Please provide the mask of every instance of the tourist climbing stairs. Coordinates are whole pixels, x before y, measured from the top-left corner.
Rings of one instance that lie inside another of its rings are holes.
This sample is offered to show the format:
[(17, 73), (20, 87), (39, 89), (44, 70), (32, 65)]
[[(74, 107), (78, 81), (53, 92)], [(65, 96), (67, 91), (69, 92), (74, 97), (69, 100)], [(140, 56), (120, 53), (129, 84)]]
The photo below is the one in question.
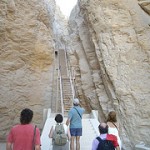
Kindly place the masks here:
[[(63, 50), (61, 50), (58, 52), (59, 56), (60, 74), (59, 72), (60, 78), (59, 76), (60, 82), (60, 87), (58, 91), (59, 92), (61, 96), (60, 95), (61, 102), (59, 106), (61, 108), (61, 112), (64, 117), (64, 123), (66, 122), (68, 114), (68, 112), (73, 105), (72, 101), (74, 97), (74, 88), (72, 83), (72, 79), (70, 75), (68, 70), (65, 51)], [(87, 110), (85, 115), (84, 113), (82, 120), (83, 126), (83, 135), (81, 138), (81, 150), (86, 150), (91, 149), (93, 139), (98, 135), (98, 128), (97, 128), (99, 123), (96, 117), (95, 119), (95, 116), (97, 115), (93, 115), (93, 112), (90, 114), (87, 113)], [(56, 114), (57, 113), (51, 113), (51, 110), (49, 109), (47, 114), (47, 118), (45, 123), (44, 126), (41, 137), (42, 145), (41, 149), (44, 150), (52, 150), (52, 139), (49, 138), (48, 135), (50, 131), (51, 126), (55, 124), (56, 123), (54, 119)], [(86, 109), (87, 109), (87, 103), (83, 100), (81, 98), (80, 104)]]
[[(84, 114), (83, 117), (82, 121), (83, 127), (83, 135), (80, 140), (81, 145), (80, 149), (83, 150), (91, 150), (92, 142), (95, 137), (99, 134), (98, 129), (99, 122), (98, 122), (96, 113), (95, 112), (94, 110), (91, 114)], [(49, 138), (48, 135), (50, 131), (51, 126), (55, 124), (56, 123), (54, 119), (55, 115), (56, 115), (55, 113), (51, 113), (50, 108), (47, 115), (47, 118), (42, 132), (41, 139), (42, 144), (41, 142), (42, 147), (41, 145), (41, 150), (52, 150), (52, 139)], [(65, 123), (67, 119), (67, 117), (64, 117), (64, 121), (63, 122)]]

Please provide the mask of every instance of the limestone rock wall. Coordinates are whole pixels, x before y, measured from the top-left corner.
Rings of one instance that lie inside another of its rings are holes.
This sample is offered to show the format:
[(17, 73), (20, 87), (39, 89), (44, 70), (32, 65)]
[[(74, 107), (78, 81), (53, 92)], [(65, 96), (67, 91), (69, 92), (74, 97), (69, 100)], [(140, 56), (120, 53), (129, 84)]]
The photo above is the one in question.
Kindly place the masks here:
[[(124, 148), (129, 150), (133, 150), (136, 144), (142, 142), (148, 146), (150, 142), (150, 117), (149, 119), (150, 113), (150, 87), (149, 72), (150, 68), (149, 63), (150, 41), (149, 43), (150, 35), (150, 17), (147, 12), (143, 11), (140, 6), (140, 1), (134, 0), (93, 0), (80, 0), (72, 12), (69, 21), (70, 28), (69, 33), (72, 40), (70, 42), (70, 50), (68, 52), (72, 68), (74, 69), (76, 80), (76, 86), (80, 97), (84, 97), (91, 104), (91, 108), (99, 110), (100, 119), (104, 120), (110, 110), (116, 110), (121, 128), (121, 136)], [(144, 5), (145, 6), (150, 5), (148, 4)], [(145, 8), (149, 10), (149, 7)]]
[(16, 0), (0, 0), (0, 65), (1, 63), (0, 73), (0, 140), (5, 139), (7, 133), (11, 126), (19, 122), (20, 111), (26, 107), (31, 108), (34, 112), (33, 122), (42, 128), (43, 108), (55, 108), (56, 94), (56, 81), (58, 65), (54, 51), (61, 49), (67, 50), (68, 64), (70, 70), (75, 78), (76, 95), (90, 104), (91, 109), (97, 109), (99, 112), (99, 117), (100, 121), (104, 121), (107, 115), (110, 110), (116, 110), (121, 128), (121, 136), (124, 148), (129, 150), (133, 150), (136, 144), (142, 142), (147, 145), (150, 143), (150, 118), (150, 105), (149, 101), (150, 95), (149, 69), (150, 31), (149, 0), (79, 0), (77, 5), (73, 10), (69, 22), (69, 30), (67, 29), (68, 23), (60, 13), (59, 9), (56, 5), (54, 0), (46, 0), (42, 1), (34, 0), (28, 0), (24, 1)]
[(1, 63), (0, 72), (0, 140), (5, 138), (6, 135), (11, 126), (19, 122), (19, 116), (22, 109), (27, 107), (32, 109), (34, 113), (33, 123), (37, 124), (39, 128), (42, 127), (43, 111), (44, 108), (49, 108), (51, 104), (51, 97), (53, 73), (54, 47), (55, 45), (53, 39), (53, 25), (56, 6), (55, 5), (55, 1), (51, 0), (46, 0), (42, 1), (36, 0), (27, 0), (23, 1), (17, 0), (1, 0), (0, 3), (0, 65)]
[(66, 49), (68, 44), (67, 45), (68, 39), (67, 41), (68, 35), (68, 21), (65, 17), (60, 10), (60, 9), (57, 5), (55, 14), (54, 18), (53, 27), (54, 36), (55, 44), (55, 50), (58, 51), (60, 49)]

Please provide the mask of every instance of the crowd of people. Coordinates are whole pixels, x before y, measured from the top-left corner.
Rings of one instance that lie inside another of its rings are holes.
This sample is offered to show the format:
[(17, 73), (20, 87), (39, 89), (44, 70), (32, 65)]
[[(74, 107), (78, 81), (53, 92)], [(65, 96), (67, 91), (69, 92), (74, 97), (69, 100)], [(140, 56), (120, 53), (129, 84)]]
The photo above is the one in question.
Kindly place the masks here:
[[(52, 126), (49, 133), (49, 138), (52, 139), (52, 149), (55, 150), (80, 150), (80, 138), (82, 135), (82, 117), (85, 111), (85, 109), (80, 106), (80, 101), (76, 97), (73, 101), (73, 107), (70, 109), (66, 123), (63, 123), (63, 117), (61, 114), (57, 114), (55, 117), (56, 124), (52, 125)], [(21, 111), (20, 118), (20, 124), (13, 126), (10, 131), (7, 137), (7, 139), (6, 150), (41, 150), (40, 131), (36, 126), (31, 123), (32, 121), (33, 115), (33, 111), (27, 108)], [(92, 143), (91, 148), (93, 150), (101, 150), (105, 149), (112, 150), (121, 150), (121, 142), (119, 134), (119, 125), (117, 121), (117, 116), (115, 111), (111, 111), (110, 113), (109, 111), (108, 117), (106, 123), (101, 123), (98, 127), (100, 135), (95, 138)]]

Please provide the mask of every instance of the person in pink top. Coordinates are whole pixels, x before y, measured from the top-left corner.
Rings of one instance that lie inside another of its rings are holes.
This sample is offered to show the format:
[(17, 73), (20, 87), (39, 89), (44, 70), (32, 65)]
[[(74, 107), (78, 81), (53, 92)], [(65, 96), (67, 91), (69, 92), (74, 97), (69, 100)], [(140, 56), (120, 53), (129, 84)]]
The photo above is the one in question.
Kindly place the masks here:
[(31, 123), (33, 116), (33, 111), (27, 108), (21, 111), (20, 118), (20, 122), (21, 124), (16, 125), (12, 127), (7, 137), (7, 139), (6, 150), (33, 150), (35, 146), (35, 150), (41, 150), (40, 146), (41, 144), (40, 137), (40, 133), (39, 129), (32, 124)]

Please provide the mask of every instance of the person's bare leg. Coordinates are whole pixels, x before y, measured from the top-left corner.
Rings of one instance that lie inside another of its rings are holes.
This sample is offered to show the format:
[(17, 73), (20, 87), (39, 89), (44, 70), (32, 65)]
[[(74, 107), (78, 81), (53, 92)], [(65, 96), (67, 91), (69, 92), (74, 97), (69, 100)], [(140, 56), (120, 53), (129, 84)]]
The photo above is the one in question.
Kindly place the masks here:
[(77, 136), (76, 139), (76, 150), (80, 150), (80, 136)]
[(70, 150), (74, 150), (74, 142), (75, 136), (71, 136), (70, 146)]

